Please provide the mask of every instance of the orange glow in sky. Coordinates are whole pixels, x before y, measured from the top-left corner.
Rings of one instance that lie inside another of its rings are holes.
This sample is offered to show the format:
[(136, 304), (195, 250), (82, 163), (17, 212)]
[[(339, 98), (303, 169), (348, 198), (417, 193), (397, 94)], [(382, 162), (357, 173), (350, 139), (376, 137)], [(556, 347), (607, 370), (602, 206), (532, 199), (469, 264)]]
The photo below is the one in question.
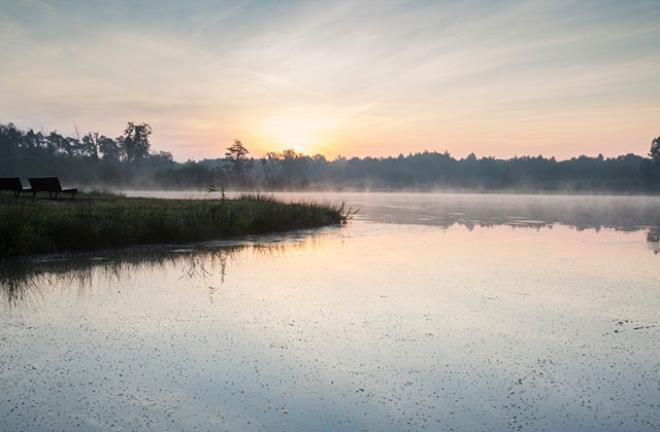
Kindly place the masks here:
[(153, 130), (153, 151), (171, 151), (177, 160), (223, 157), (225, 147), (238, 137), (255, 156), (290, 148), (307, 154), (381, 156), (422, 151), (446, 151), (460, 157), (472, 153), (502, 157), (539, 154), (564, 158), (581, 154), (610, 156), (628, 153), (646, 154), (652, 138), (660, 134), (660, 4), (656, 2), (605, 0), (597, 3), (548, 1), (402, 2), (358, 2), (345, 0), (318, 3), (301, 1), (261, 2), (214, 2), (146, 1), (138, 8), (119, 2), (31, 2), (7, 0), (0, 7), (0, 49), (4, 55), (0, 73), (0, 122), (15, 122), (19, 127), (52, 130), (72, 135), (75, 124), (82, 131), (97, 130), (109, 136), (119, 136), (127, 121), (151, 123)]
[(269, 149), (276, 150), (293, 149), (297, 152), (308, 154), (322, 153), (324, 148), (329, 146), (336, 131), (332, 121), (328, 118), (315, 116), (302, 113), (290, 113), (288, 114), (268, 117), (259, 122), (253, 143), (262, 151)]

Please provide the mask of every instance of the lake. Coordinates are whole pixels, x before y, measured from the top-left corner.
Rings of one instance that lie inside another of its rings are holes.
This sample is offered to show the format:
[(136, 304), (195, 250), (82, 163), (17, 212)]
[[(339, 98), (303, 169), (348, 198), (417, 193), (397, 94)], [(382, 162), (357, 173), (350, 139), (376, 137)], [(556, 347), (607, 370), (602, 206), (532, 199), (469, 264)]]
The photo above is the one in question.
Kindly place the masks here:
[[(359, 211), (347, 226), (201, 244), (136, 248), (87, 254), (43, 256), (0, 263), (0, 431), (406, 431), (658, 431), (660, 422), (660, 198), (576, 196), (403, 193), (277, 193), (282, 199), (339, 202)], [(128, 195), (217, 199), (217, 194), (132, 192)]]

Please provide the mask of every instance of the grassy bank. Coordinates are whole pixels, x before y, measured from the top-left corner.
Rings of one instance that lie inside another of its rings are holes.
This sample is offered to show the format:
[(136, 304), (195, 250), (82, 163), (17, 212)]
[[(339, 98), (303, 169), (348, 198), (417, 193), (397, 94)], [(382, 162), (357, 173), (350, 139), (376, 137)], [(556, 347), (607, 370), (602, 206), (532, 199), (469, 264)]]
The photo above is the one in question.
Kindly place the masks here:
[(174, 200), (129, 198), (113, 195), (92, 194), (80, 196), (77, 200), (53, 200), (0, 196), (0, 256), (6, 256), (69, 251), (78, 251), (162, 243), (181, 243), (219, 239), (242, 235), (267, 233), (337, 224), (346, 221), (341, 208), (318, 204), (284, 203), (262, 196), (247, 196), (231, 200)]

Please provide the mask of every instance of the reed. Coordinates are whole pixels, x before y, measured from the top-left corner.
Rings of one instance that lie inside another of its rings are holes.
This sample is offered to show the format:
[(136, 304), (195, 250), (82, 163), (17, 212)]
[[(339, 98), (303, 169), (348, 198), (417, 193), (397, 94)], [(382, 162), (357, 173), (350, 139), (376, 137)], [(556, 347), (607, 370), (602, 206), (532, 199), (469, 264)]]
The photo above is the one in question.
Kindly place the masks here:
[(325, 204), (301, 203), (285, 203), (263, 195), (248, 195), (235, 199), (205, 200), (183, 200), (132, 198), (108, 194), (82, 194), (77, 200), (55, 200), (23, 198), (0, 196), (0, 256), (6, 256), (113, 248), (135, 245), (185, 243), (221, 239), (243, 235), (261, 234), (345, 223), (350, 214), (344, 212), (342, 207)]

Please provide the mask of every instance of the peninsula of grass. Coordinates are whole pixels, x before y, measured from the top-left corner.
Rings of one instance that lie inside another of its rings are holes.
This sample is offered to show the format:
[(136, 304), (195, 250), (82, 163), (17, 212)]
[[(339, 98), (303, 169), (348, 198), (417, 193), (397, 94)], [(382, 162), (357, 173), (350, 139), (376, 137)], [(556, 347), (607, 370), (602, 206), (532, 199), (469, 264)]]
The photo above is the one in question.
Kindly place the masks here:
[(280, 202), (272, 198), (258, 195), (244, 196), (237, 199), (215, 200), (181, 200), (134, 198), (104, 194), (83, 194), (74, 200), (57, 200), (4, 196), (0, 197), (0, 257), (73, 251), (84, 251), (140, 245), (186, 243), (222, 239), (243, 235), (262, 234), (340, 224), (347, 220), (342, 207), (321, 204)]

